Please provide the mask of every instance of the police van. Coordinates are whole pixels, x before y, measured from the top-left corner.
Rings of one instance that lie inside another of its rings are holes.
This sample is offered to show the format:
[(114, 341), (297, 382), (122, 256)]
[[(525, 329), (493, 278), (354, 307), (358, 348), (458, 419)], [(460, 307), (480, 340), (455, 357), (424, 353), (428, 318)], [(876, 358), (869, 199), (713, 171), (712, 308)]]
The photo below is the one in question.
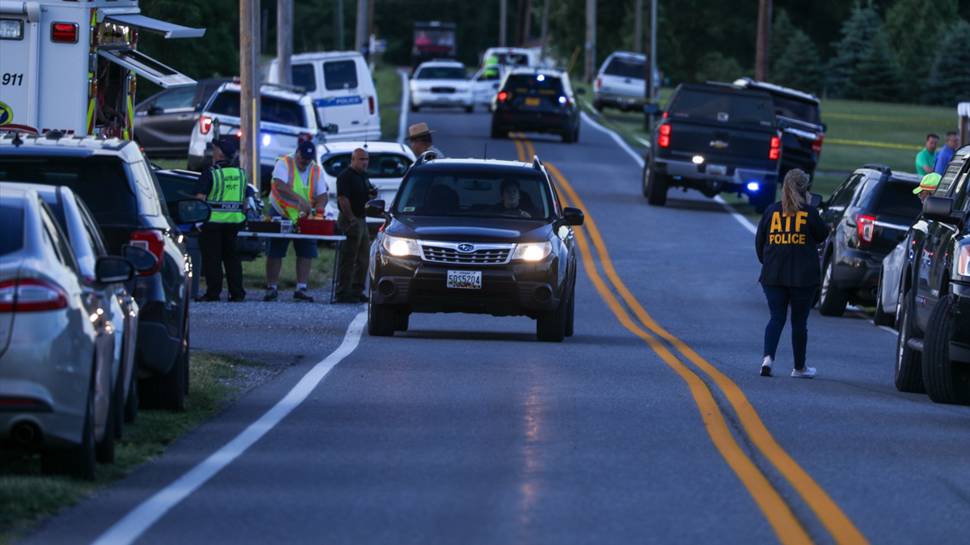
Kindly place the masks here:
[(54, 130), (69, 134), (132, 138), (136, 75), (165, 88), (195, 84), (194, 80), (136, 50), (141, 31), (162, 33), (166, 38), (194, 38), (203, 36), (205, 29), (188, 28), (142, 15), (137, 0), (42, 0), (20, 1), (2, 0), (0, 8), (0, 128), (31, 130), (45, 132)]

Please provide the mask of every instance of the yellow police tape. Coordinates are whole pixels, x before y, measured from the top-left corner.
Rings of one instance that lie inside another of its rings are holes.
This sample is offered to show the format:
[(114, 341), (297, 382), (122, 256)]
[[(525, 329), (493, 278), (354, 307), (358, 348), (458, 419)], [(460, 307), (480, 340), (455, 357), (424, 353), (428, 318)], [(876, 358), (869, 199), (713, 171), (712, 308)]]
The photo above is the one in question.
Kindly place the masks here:
[(879, 148), (904, 150), (909, 151), (919, 151), (922, 147), (912, 145), (870, 141), (832, 138), (825, 138), (825, 145), (842, 145)]

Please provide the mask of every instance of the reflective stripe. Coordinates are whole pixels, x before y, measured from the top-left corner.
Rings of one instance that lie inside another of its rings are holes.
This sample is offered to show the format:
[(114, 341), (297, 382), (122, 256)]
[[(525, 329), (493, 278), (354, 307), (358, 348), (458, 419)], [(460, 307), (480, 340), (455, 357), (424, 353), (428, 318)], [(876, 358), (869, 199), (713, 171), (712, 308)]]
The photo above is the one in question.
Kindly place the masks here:
[[(311, 162), (308, 168), (308, 178), (309, 184), (304, 184), (295, 163), (295, 158), (291, 155), (284, 155), (279, 158), (287, 167), (289, 178), (289, 184), (294, 192), (311, 203), (316, 181), (320, 177), (319, 167), (315, 162)], [(275, 183), (271, 190), (271, 196), (273, 201), (286, 218), (296, 221), (299, 217), (300, 212), (298, 206), (289, 202), (279, 191)]]
[(244, 207), (246, 184), (245, 171), (235, 167), (224, 167), (222, 168), (212, 168), (211, 172), (212, 178), (212, 183), (207, 200), (212, 210), (209, 222), (214, 223), (240, 223), (245, 221), (245, 215), (242, 211)]
[(95, 98), (91, 98), (89, 101), (89, 106), (87, 112), (87, 134), (93, 134), (93, 120), (95, 108)]

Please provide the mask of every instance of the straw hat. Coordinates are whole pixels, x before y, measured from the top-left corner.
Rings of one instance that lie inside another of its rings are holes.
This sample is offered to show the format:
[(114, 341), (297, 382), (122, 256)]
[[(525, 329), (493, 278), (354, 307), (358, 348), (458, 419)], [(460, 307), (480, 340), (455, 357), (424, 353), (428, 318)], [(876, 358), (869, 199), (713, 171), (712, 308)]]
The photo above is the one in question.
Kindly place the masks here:
[(408, 127), (408, 140), (432, 134), (434, 131), (430, 130), (426, 122), (421, 122), (419, 123), (413, 124)]

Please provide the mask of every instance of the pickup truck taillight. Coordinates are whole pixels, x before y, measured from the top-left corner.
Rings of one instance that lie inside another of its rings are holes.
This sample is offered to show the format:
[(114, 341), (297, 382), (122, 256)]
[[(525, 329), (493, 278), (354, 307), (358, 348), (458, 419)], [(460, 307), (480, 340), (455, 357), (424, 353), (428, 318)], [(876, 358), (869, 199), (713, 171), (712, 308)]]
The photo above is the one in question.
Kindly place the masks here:
[(672, 129), (671, 125), (666, 123), (660, 125), (659, 129), (658, 146), (662, 148), (668, 148), (670, 144)]
[(770, 139), (769, 160), (777, 160), (780, 158), (781, 150), (781, 139), (779, 136), (775, 136)]
[(213, 119), (210, 117), (205, 115), (201, 115), (199, 119), (199, 127), (201, 134), (206, 135), (210, 132), (213, 124)]
[(820, 155), (822, 148), (824, 140), (824, 134), (818, 134), (812, 145), (812, 149), (816, 156)]
[(872, 243), (874, 236), (875, 223), (877, 219), (875, 216), (861, 214), (856, 217), (856, 229), (861, 243)]
[(57, 285), (38, 279), (31, 279), (17, 279), (0, 282), (0, 312), (26, 312), (55, 310), (67, 307), (67, 296), (65, 291)]
[(149, 276), (159, 271), (161, 268), (164, 250), (164, 240), (162, 236), (158, 231), (150, 230), (142, 230), (131, 233), (130, 242), (131, 245), (140, 247), (152, 253), (156, 258), (155, 266), (151, 269), (139, 272), (139, 276)]

